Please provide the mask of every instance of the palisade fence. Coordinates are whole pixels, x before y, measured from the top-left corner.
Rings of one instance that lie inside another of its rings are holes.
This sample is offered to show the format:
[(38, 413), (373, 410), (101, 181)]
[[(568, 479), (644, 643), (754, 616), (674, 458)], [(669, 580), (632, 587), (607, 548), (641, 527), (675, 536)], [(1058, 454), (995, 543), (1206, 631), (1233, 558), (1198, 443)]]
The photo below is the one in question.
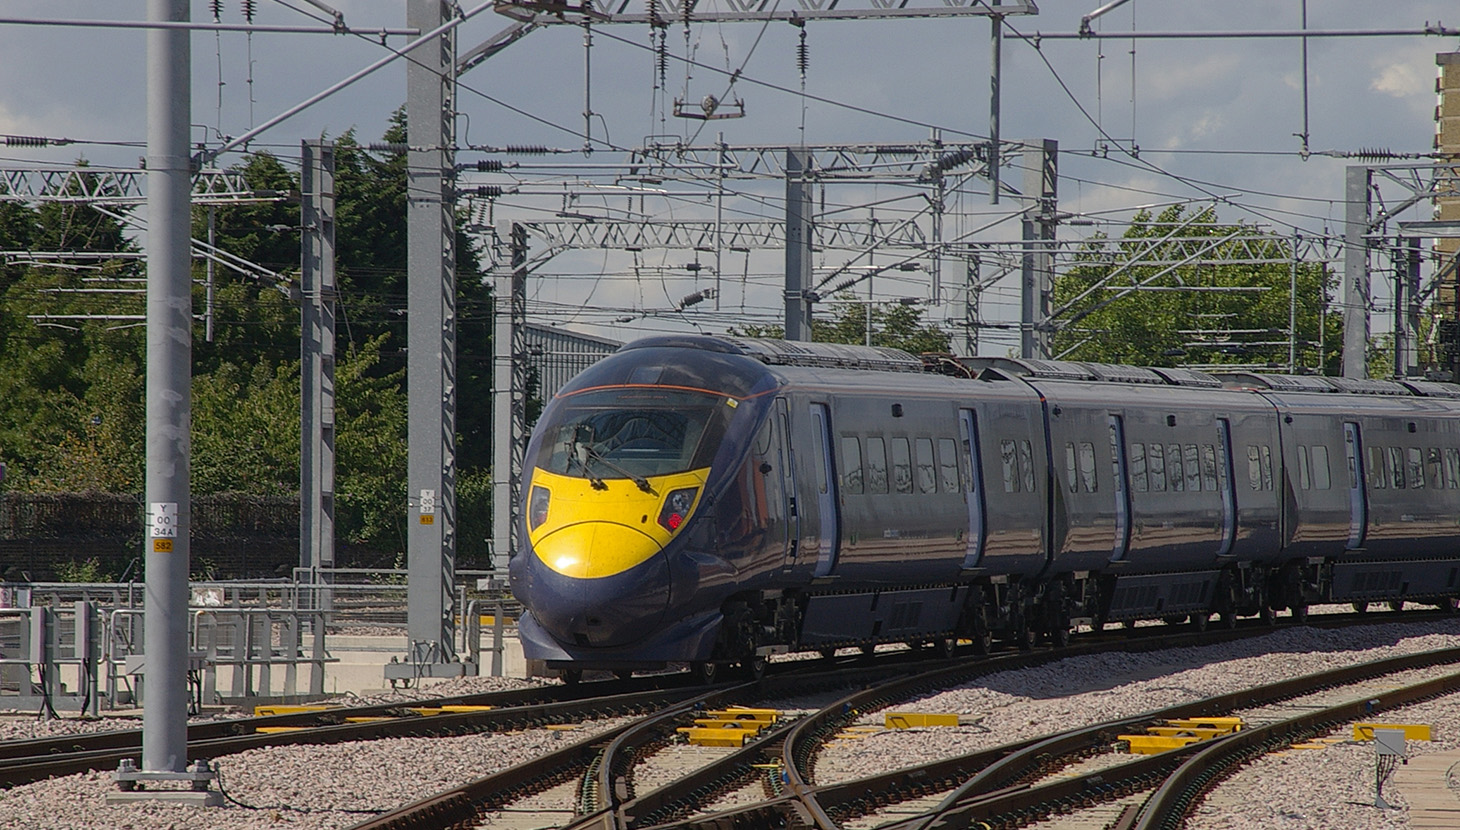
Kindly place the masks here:
[[(19, 581), (52, 581), (77, 574), (82, 563), (96, 572), (86, 575), (103, 581), (141, 578), (142, 532), (145, 509), (140, 495), (99, 493), (63, 493), (45, 494), (0, 492), (0, 579)], [(232, 493), (192, 497), (192, 572), (202, 578), (235, 579), (286, 575), (299, 561), (299, 504), (296, 496), (269, 497)]]

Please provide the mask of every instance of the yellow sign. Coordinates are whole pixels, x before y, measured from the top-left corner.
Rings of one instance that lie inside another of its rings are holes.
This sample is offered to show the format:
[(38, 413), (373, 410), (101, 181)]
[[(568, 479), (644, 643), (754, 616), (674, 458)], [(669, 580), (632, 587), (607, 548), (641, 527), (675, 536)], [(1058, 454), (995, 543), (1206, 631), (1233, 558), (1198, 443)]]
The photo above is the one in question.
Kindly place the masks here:
[(425, 525), (430, 525), (434, 524), (434, 515), (429, 514), (425, 514), (420, 516), (420, 524)]
[(173, 540), (169, 538), (157, 538), (153, 540), (153, 552), (162, 553), (169, 553), (173, 552)]

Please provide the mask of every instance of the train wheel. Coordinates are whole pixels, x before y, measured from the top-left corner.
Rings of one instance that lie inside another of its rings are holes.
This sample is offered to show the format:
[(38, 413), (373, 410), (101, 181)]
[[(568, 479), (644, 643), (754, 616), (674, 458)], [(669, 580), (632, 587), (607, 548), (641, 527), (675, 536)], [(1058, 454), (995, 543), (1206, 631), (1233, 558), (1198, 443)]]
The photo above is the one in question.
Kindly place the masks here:
[(1072, 631), (1069, 625), (1064, 625), (1056, 629), (1051, 636), (1051, 640), (1054, 646), (1060, 648), (1068, 647), (1071, 641)]
[(951, 659), (956, 655), (957, 641), (957, 637), (949, 636), (936, 639), (933, 644), (940, 658), (945, 659)]
[(1445, 614), (1454, 614), (1457, 609), (1457, 599), (1452, 597), (1443, 598), (1436, 603), (1437, 609)]
[(1034, 633), (1026, 621), (1021, 621), (1018, 625), (1015, 632), (1015, 644), (1018, 650), (1022, 652), (1028, 652), (1032, 650), (1035, 644), (1035, 638)]
[(972, 636), (972, 641), (974, 653), (981, 656), (987, 655), (992, 651), (993, 643), (991, 632), (986, 630), (981, 632), (975, 632)]
[(1218, 616), (1219, 623), (1221, 627), (1227, 630), (1232, 630), (1236, 628), (1238, 621), (1238, 617), (1236, 611), (1232, 610), (1228, 610), (1220, 613)]
[(870, 657), (874, 655), (876, 648), (877, 647), (873, 644), (859, 646), (861, 654), (865, 657)]
[(1264, 604), (1259, 613), (1259, 618), (1262, 624), (1269, 627), (1274, 626), (1276, 619), (1276, 613), (1274, 609)]
[(564, 683), (568, 685), (578, 685), (582, 681), (583, 671), (580, 669), (564, 669), (561, 673), (561, 677)]
[(1396, 612), (1401, 612), (1404, 608), (1404, 600), (1391, 600), (1387, 602), (1390, 610)]
[(741, 667), (744, 674), (749, 680), (756, 681), (764, 678), (768, 663), (767, 657), (763, 655), (753, 655), (741, 661)]
[(695, 679), (699, 684), (706, 685), (713, 684), (716, 680), (718, 672), (718, 665), (710, 660), (691, 663), (691, 672)]
[(837, 653), (837, 649), (833, 648), (821, 648), (818, 652), (823, 659), (834, 659)]
[(1293, 604), (1290, 608), (1293, 623), (1299, 625), (1305, 625), (1308, 620), (1309, 605), (1305, 604)]
[(1356, 601), (1352, 603), (1352, 607), (1355, 613), (1360, 614), (1365, 614), (1369, 608), (1369, 603), (1367, 602)]
[(1199, 633), (1207, 632), (1211, 615), (1208, 612), (1203, 611), (1189, 616), (1193, 630)]

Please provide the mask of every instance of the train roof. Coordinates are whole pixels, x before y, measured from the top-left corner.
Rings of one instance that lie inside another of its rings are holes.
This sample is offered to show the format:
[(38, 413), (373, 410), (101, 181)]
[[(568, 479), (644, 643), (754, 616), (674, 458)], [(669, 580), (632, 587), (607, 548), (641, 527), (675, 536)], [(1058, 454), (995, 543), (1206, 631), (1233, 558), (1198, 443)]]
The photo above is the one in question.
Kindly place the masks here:
[(1336, 393), (1358, 395), (1460, 399), (1460, 385), (1419, 379), (1403, 379), (1395, 380), (1276, 374), (1237, 370), (1215, 372), (1229, 387), (1288, 392), (1302, 392), (1328, 394)]
[(767, 365), (922, 373), (925, 365), (921, 359), (905, 351), (893, 348), (727, 336), (691, 336), (667, 335), (637, 340), (622, 347), (620, 351), (648, 348), (686, 348), (749, 357)]
[(982, 375), (987, 372), (995, 372), (1003, 376), (1047, 380), (1097, 381), (1111, 383), (1162, 385), (1202, 388), (1220, 388), (1224, 385), (1218, 378), (1197, 370), (1174, 368), (1152, 368), (1100, 363), (1029, 359), (1002, 357), (972, 357), (958, 360), (963, 366)]

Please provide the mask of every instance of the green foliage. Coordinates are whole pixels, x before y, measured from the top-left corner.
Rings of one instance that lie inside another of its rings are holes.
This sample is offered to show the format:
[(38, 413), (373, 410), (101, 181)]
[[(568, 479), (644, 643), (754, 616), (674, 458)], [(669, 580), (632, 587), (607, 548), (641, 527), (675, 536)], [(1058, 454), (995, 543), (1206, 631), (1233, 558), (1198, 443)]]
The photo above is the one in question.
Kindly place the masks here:
[[(831, 319), (814, 316), (811, 322), (812, 340), (816, 342), (867, 345), (870, 321), (870, 345), (902, 349), (913, 354), (930, 353), (945, 353), (950, 351), (950, 334), (937, 325), (923, 322), (924, 309), (918, 306), (893, 303), (878, 305), (853, 302), (851, 297), (831, 302)], [(748, 325), (731, 327), (729, 334), (748, 337), (782, 338), (785, 330), (779, 325)]]
[[(1213, 210), (1198, 214), (1178, 232), (1174, 225), (1185, 220), (1183, 206), (1172, 206), (1153, 220), (1149, 213), (1139, 214), (1121, 239), (1095, 238), (1077, 258), (1077, 265), (1055, 279), (1052, 301), (1064, 326), (1053, 336), (1051, 354), (1064, 359), (1160, 366), (1191, 364), (1286, 364), (1292, 276), (1289, 264), (1243, 264), (1174, 267), (1138, 264), (1144, 258), (1175, 258), (1180, 254), (1176, 245), (1162, 240), (1169, 234), (1217, 239), (1237, 233), (1252, 235), (1254, 228), (1219, 223)], [(1296, 278), (1297, 365), (1336, 371), (1341, 350), (1341, 318), (1324, 314), (1335, 279), (1321, 264), (1299, 263)], [(1292, 240), (1273, 236), (1261, 244), (1267, 256), (1292, 258)], [(1241, 259), (1243, 255), (1233, 243), (1217, 241), (1205, 257)]]
[(386, 338), (383, 334), (348, 352), (337, 368), (336, 454), (339, 471), (336, 494), (336, 522), (348, 539), (383, 550), (404, 549), (407, 501), (407, 402), (401, 391), (404, 369), (382, 375), (376, 372), (381, 359), (381, 346)]
[(115, 581), (116, 576), (111, 570), (107, 568), (96, 558), (89, 558), (79, 562), (58, 562), (54, 567), (56, 580), (60, 582), (71, 583), (103, 583)]

